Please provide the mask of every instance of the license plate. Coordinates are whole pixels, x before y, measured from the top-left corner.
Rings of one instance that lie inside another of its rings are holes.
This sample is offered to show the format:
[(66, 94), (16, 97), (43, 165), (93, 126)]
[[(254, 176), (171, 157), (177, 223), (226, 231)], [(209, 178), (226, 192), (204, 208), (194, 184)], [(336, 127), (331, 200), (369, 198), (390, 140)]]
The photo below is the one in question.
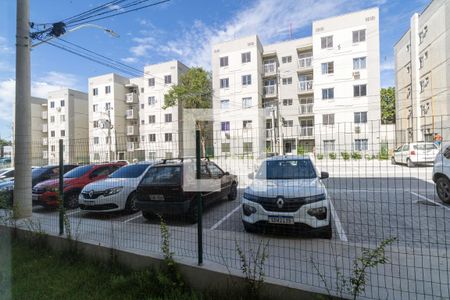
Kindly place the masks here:
[(268, 222), (274, 224), (290, 224), (290, 225), (294, 224), (294, 220), (293, 217), (287, 216), (269, 216), (268, 218)]
[(158, 194), (152, 194), (150, 195), (149, 196), (150, 200), (157, 201), (164, 201), (164, 195)]

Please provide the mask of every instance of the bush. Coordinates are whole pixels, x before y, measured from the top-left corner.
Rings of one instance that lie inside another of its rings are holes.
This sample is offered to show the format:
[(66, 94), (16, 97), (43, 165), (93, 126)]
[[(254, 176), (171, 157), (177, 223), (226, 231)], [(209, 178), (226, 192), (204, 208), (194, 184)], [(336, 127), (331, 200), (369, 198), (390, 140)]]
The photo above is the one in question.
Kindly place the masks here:
[(328, 154), (330, 155), (328, 155), (331, 160), (335, 160), (337, 157), (336, 153), (332, 152), (330, 153)]
[(389, 158), (389, 154), (388, 145), (386, 144), (382, 144), (380, 148), (380, 151), (378, 155), (378, 159), (383, 160), (388, 160)]
[(355, 160), (359, 160), (362, 159), (362, 154), (359, 152), (352, 152), (351, 154), (351, 158)]
[(350, 154), (347, 152), (341, 152), (341, 157), (345, 160), (349, 160), (350, 158)]
[(297, 150), (297, 155), (303, 155), (305, 154), (305, 150), (303, 145), (298, 145)]
[(318, 160), (322, 160), (324, 157), (324, 155), (320, 153), (319, 154), (318, 153), (316, 157)]
[(364, 156), (366, 160), (372, 160), (376, 158), (375, 155), (365, 154), (365, 156)]

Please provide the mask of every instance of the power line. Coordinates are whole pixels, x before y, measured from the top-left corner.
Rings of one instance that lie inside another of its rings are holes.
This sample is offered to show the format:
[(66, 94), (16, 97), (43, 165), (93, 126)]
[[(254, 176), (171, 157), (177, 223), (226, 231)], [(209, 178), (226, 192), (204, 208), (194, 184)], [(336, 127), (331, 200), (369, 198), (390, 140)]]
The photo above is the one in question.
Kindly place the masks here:
[(97, 12), (106, 9), (104, 8), (109, 8), (110, 6), (117, 5), (128, 0), (114, 0), (116, 1), (111, 1), (98, 6), (86, 11), (73, 16), (65, 19), (63, 20), (65, 23), (75, 21), (83, 17), (85, 17), (93, 14)]

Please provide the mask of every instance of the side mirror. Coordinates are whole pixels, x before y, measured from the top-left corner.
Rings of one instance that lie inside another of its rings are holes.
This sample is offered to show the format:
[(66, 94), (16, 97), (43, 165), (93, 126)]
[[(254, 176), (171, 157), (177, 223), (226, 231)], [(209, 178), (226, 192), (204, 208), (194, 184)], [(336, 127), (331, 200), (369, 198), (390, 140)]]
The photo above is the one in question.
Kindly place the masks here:
[(231, 174), (229, 172), (225, 172), (224, 175), (227, 176)]
[(321, 172), (320, 179), (325, 179), (329, 178), (329, 173), (327, 172)]
[(249, 179), (254, 179), (254, 173), (249, 173), (248, 176)]

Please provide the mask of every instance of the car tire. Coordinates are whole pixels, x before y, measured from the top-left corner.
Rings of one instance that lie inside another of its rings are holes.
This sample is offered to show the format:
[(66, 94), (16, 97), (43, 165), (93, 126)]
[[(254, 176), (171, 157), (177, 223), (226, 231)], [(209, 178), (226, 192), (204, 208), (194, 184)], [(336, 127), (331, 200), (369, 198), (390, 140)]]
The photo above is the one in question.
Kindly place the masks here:
[(415, 166), (415, 164), (408, 158), (406, 163), (408, 168), (411, 168)]
[(245, 231), (249, 233), (258, 233), (258, 231), (255, 225), (244, 221), (242, 221), (243, 225)]
[(440, 200), (444, 202), (445, 203), (450, 204), (450, 181), (447, 177), (443, 176), (441, 177), (439, 177), (436, 181), (436, 191)]
[(138, 210), (135, 206), (135, 202), (137, 197), (135, 192), (132, 192), (128, 197), (127, 201), (126, 202), (125, 208), (125, 212), (131, 214), (138, 212)]
[(230, 190), (230, 191), (227, 197), (229, 201), (232, 201), (236, 199), (237, 197), (237, 185), (236, 183), (232, 183)]
[(394, 157), (391, 158), (391, 163), (392, 165), (396, 165), (398, 163), (396, 162)]
[(142, 211), (142, 215), (147, 221), (151, 221), (155, 219), (156, 215), (154, 213), (150, 212), (146, 212)]
[(79, 203), (78, 200), (79, 194), (75, 192), (73, 192), (66, 195), (64, 195), (64, 207), (68, 209), (74, 209), (79, 207)]

